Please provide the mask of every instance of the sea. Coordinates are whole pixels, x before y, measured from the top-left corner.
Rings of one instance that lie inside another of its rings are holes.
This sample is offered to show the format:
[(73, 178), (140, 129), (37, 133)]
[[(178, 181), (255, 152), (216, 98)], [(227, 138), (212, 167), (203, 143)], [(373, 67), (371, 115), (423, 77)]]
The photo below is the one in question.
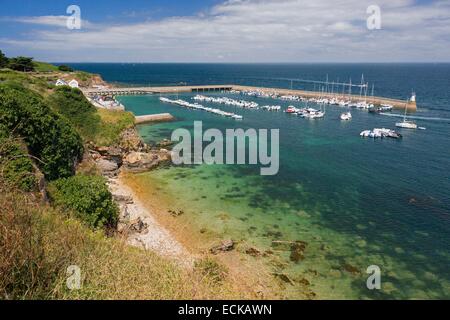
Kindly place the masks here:
[[(253, 259), (263, 259), (275, 275), (287, 275), (290, 280), (283, 284), (283, 295), (288, 298), (347, 299), (450, 299), (450, 64), (105, 64), (70, 64), (73, 68), (99, 74), (107, 81), (125, 86), (158, 86), (232, 84), (310, 90), (319, 90), (319, 81), (360, 83), (362, 74), (375, 95), (407, 100), (413, 90), (417, 95), (418, 111), (407, 115), (427, 130), (398, 129), (404, 138), (398, 140), (361, 138), (360, 131), (376, 128), (393, 128), (403, 115), (402, 109), (380, 115), (352, 108), (353, 120), (342, 122), (339, 115), (348, 109), (337, 106), (324, 106), (326, 113), (324, 119), (308, 120), (281, 112), (270, 112), (206, 103), (201, 104), (242, 115), (245, 119), (237, 121), (212, 114), (161, 103), (158, 95), (130, 96), (117, 97), (128, 109), (137, 115), (168, 112), (177, 118), (174, 122), (138, 126), (144, 141), (152, 144), (163, 139), (169, 139), (176, 128), (193, 129), (194, 121), (202, 121), (204, 129), (216, 128), (222, 131), (235, 128), (280, 129), (280, 169), (276, 176), (260, 176), (260, 166), (246, 165), (217, 165), (169, 166), (136, 177), (159, 185), (159, 191), (172, 198), (175, 205), (185, 209), (184, 219), (194, 222), (198, 229), (222, 239), (231, 238), (266, 253)], [(259, 104), (304, 107), (304, 103), (218, 92), (207, 92), (203, 95), (255, 101)], [(165, 95), (172, 99), (178, 98), (190, 101), (194, 93)], [(378, 275), (381, 283), (379, 289), (366, 284)], [(300, 79), (309, 81), (293, 81), (289, 79)]]

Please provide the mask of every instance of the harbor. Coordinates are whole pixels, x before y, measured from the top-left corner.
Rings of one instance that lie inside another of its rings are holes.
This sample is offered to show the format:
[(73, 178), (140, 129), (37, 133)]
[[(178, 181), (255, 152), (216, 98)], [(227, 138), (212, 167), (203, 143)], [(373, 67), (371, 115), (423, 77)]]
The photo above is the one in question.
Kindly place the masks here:
[[(377, 106), (391, 106), (396, 109), (404, 110), (406, 106), (408, 112), (414, 112), (418, 109), (415, 101), (394, 99), (385, 97), (352, 94), (351, 91), (343, 90), (345, 92), (315, 91), (292, 89), (273, 88), (252, 86), (230, 85), (201, 85), (199, 86), (189, 86), (141, 87), (126, 87), (104, 88), (91, 88), (83, 89), (84, 94), (89, 97), (96, 96), (140, 95), (157, 94), (178, 94), (182, 93), (219, 92), (230, 92), (251, 93), (263, 97), (297, 97), (305, 99), (327, 99), (344, 100), (355, 104), (363, 102)], [(344, 85), (351, 86), (351, 84), (346, 84)]]

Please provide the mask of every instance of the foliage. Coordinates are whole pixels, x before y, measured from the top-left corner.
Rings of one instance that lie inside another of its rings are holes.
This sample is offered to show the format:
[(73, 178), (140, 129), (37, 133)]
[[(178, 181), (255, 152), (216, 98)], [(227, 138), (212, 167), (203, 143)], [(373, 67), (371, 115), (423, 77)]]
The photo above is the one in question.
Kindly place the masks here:
[(114, 110), (98, 109), (98, 113), (102, 120), (100, 129), (94, 141), (98, 145), (110, 146), (119, 142), (121, 133), (126, 129), (133, 127), (135, 119), (134, 115), (130, 112)]
[[(0, 260), (0, 299), (32, 300), (51, 299), (205, 299), (226, 299), (243, 297), (237, 293), (233, 293), (229, 287), (223, 285), (214, 287), (196, 273), (181, 269), (171, 262), (151, 252), (131, 247), (119, 239), (105, 237), (103, 232), (91, 230), (75, 219), (66, 216), (60, 211), (38, 204), (25, 194), (3, 187), (0, 182)], [(79, 266), (81, 273), (81, 288), (77, 290), (69, 290), (66, 285), (67, 268), (72, 265)]]
[(74, 70), (70, 67), (66, 65), (60, 65), (59, 67), (58, 65), (58, 69), (59, 71), (68, 72), (73, 72)]
[(18, 136), (22, 137), (27, 145), (31, 154), (39, 159), (38, 164), (47, 179), (54, 180), (63, 177), (67, 177), (73, 174), (75, 163), (82, 157), (83, 149), (81, 138), (69, 123), (47, 106), (39, 95), (18, 85), (14, 86), (6, 85), (0, 85), (0, 126)]
[(9, 59), (8, 68), (9, 68), (13, 70), (24, 72), (29, 72), (34, 71), (35, 66), (33, 62), (33, 58), (20, 56), (18, 57), (11, 58)]
[(49, 193), (52, 200), (57, 206), (69, 210), (73, 210), (78, 218), (85, 222), (92, 228), (105, 227), (113, 227), (116, 225), (118, 216), (118, 209), (107, 186), (104, 178), (100, 176), (77, 175), (72, 177), (54, 181), (49, 186)]
[(67, 119), (77, 130), (85, 141), (89, 141), (93, 140), (100, 129), (101, 121), (95, 107), (87, 100), (79, 89), (71, 88), (67, 86), (63, 86), (57, 88), (53, 94), (49, 98), (49, 105), (56, 111)]
[(8, 65), (9, 61), (9, 60), (1, 50), (0, 51), (0, 68), (4, 68)]
[(27, 192), (34, 190), (37, 184), (33, 165), (27, 153), (27, 151), (18, 139), (11, 138), (4, 132), (0, 131), (0, 179), (11, 188), (15, 187)]

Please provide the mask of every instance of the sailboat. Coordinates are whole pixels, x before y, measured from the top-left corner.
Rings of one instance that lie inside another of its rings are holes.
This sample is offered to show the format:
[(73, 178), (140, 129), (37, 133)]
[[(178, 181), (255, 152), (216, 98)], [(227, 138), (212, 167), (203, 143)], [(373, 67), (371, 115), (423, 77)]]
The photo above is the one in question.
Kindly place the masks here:
[[(416, 123), (412, 121), (408, 121), (406, 120), (407, 112), (407, 107), (408, 105), (405, 106), (405, 111), (404, 118), (402, 122), (396, 123), (396, 127), (411, 129), (417, 129), (418, 127)], [(416, 101), (416, 97), (415, 93), (413, 93), (411, 99), (410, 97), (410, 102), (415, 103)]]

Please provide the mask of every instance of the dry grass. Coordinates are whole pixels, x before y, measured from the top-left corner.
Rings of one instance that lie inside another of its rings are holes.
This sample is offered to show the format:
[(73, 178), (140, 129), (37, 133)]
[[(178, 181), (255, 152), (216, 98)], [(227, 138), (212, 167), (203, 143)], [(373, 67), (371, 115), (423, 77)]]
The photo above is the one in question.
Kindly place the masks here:
[[(201, 272), (182, 270), (171, 262), (152, 253), (128, 246), (121, 240), (107, 237), (101, 232), (93, 232), (76, 220), (51, 208), (37, 204), (32, 196), (16, 192), (11, 192), (0, 186), (0, 208), (2, 213), (0, 217), (0, 299), (213, 299), (240, 298), (239, 294), (232, 291), (227, 283), (219, 283)], [(72, 291), (66, 288), (66, 270), (71, 264), (81, 267), (82, 279), (81, 289)]]

